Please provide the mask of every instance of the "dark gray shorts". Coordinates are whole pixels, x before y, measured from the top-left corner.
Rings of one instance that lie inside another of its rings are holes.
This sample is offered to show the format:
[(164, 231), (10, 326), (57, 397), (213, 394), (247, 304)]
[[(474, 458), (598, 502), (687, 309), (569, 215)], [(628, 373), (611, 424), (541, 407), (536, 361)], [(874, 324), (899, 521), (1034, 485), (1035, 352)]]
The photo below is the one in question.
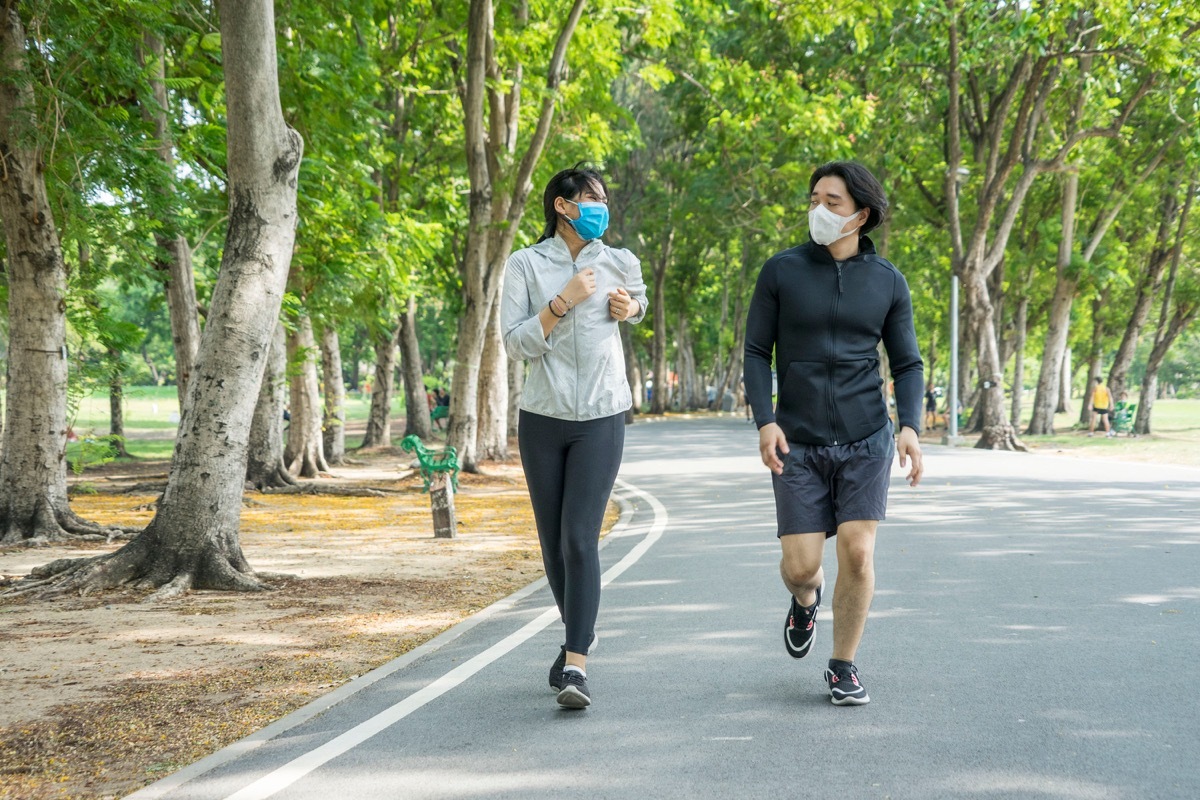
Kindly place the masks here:
[(827, 538), (835, 535), (839, 524), (851, 520), (885, 520), (891, 466), (895, 450), (891, 421), (863, 440), (849, 444), (829, 446), (789, 443), (790, 452), (783, 457), (784, 465), (782, 475), (772, 474), (777, 514), (778, 536), (825, 531)]

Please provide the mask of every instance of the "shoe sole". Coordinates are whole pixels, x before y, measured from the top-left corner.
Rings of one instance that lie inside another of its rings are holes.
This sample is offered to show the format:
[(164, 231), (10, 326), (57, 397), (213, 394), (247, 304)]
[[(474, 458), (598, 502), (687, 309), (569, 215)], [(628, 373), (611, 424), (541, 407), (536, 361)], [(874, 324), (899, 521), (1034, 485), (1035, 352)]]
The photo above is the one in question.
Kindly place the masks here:
[(591, 705), (591, 699), (580, 691), (577, 687), (570, 685), (560, 691), (556, 699), (558, 704), (563, 707), (569, 709), (584, 709)]
[(831, 702), (835, 705), (843, 706), (844, 705), (864, 705), (870, 702), (869, 696), (864, 695), (862, 696), (850, 696), (839, 698), (831, 696)]

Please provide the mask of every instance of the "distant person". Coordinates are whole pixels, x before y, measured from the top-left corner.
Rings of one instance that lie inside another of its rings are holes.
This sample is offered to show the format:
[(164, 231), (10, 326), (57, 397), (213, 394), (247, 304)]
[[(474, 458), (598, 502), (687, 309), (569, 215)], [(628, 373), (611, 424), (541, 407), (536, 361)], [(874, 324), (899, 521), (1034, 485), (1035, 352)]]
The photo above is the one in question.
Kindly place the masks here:
[(576, 167), (554, 174), (543, 194), (545, 226), (538, 243), (513, 253), (506, 265), (501, 312), (502, 337), (509, 358), (529, 360), (531, 366), (521, 397), (518, 430), (519, 449), (536, 522), (546, 576), (565, 627), (565, 642), (550, 669), (549, 680), (561, 707), (580, 710), (592, 704), (586, 673), (587, 655), (595, 647), (601, 580), (598, 546), (601, 526), (623, 453), (625, 413), (634, 403), (626, 374), (619, 322), (640, 322), (647, 306), (640, 262), (630, 251), (611, 247), (602, 241), (609, 219), (607, 188), (599, 172)]
[(434, 390), (434, 406), (431, 411), (431, 418), (435, 426), (440, 430), (445, 430), (449, 413), (450, 399), (450, 395), (439, 386)]
[(1090, 419), (1088, 436), (1093, 436), (1098, 418), (1102, 421), (1106, 436), (1111, 437), (1115, 436), (1115, 432), (1112, 428), (1110, 419), (1113, 408), (1113, 402), (1112, 395), (1108, 388), (1104, 385), (1102, 377), (1096, 376), (1093, 390), (1091, 404), (1092, 408)]
[(936, 427), (937, 409), (937, 404), (938, 394), (931, 380), (926, 386), (924, 398), (925, 420), (924, 424), (927, 429), (931, 430)]
[[(907, 481), (916, 487), (923, 473), (920, 443), (923, 366), (915, 333), (911, 299), (907, 283), (896, 267), (878, 255), (866, 232), (880, 224), (889, 205), (882, 186), (868, 170), (853, 162), (832, 162), (819, 167), (810, 178), (809, 241), (775, 255), (761, 268), (749, 311), (745, 341), (745, 383), (758, 428), (761, 460), (772, 471), (783, 581), (790, 594), (784, 636), (786, 652), (794, 658), (804, 658), (813, 647), (816, 617), (825, 589), (822, 562), (826, 539), (835, 536), (839, 575), (834, 590), (833, 648), (824, 675), (833, 704), (860, 705), (870, 702), (855, 662), (874, 592), (874, 548), (878, 524), (885, 516), (893, 453), (898, 452), (902, 468), (912, 459)], [(896, 443), (882, 389), (877, 353), (879, 341), (884, 343), (894, 380), (899, 431)], [(778, 407), (771, 404), (772, 360), (778, 371)]]

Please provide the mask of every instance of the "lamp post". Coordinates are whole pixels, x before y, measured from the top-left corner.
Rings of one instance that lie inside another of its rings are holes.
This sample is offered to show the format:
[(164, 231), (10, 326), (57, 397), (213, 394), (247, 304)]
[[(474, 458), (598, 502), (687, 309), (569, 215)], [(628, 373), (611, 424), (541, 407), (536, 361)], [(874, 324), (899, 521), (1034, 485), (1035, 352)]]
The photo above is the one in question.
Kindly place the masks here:
[[(959, 443), (958, 420), (959, 334), (959, 279), (952, 264), (950, 311), (950, 373), (947, 418), (947, 434), (942, 443), (952, 445)], [(955, 172), (954, 183), (954, 207), (950, 213), (959, 214), (959, 194), (962, 183), (970, 175), (970, 170), (964, 166), (958, 166)]]

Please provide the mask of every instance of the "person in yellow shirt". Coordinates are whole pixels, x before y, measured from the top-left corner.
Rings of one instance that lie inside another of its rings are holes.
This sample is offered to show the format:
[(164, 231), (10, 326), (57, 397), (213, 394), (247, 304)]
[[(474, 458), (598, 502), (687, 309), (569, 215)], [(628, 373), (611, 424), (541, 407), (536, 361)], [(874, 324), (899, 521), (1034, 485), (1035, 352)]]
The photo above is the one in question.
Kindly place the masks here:
[(1111, 417), (1113, 406), (1112, 394), (1103, 383), (1103, 378), (1096, 376), (1091, 402), (1092, 408), (1092, 413), (1090, 417), (1089, 436), (1094, 436), (1098, 416), (1102, 421), (1105, 434), (1109, 437), (1114, 437), (1116, 432), (1112, 430)]

